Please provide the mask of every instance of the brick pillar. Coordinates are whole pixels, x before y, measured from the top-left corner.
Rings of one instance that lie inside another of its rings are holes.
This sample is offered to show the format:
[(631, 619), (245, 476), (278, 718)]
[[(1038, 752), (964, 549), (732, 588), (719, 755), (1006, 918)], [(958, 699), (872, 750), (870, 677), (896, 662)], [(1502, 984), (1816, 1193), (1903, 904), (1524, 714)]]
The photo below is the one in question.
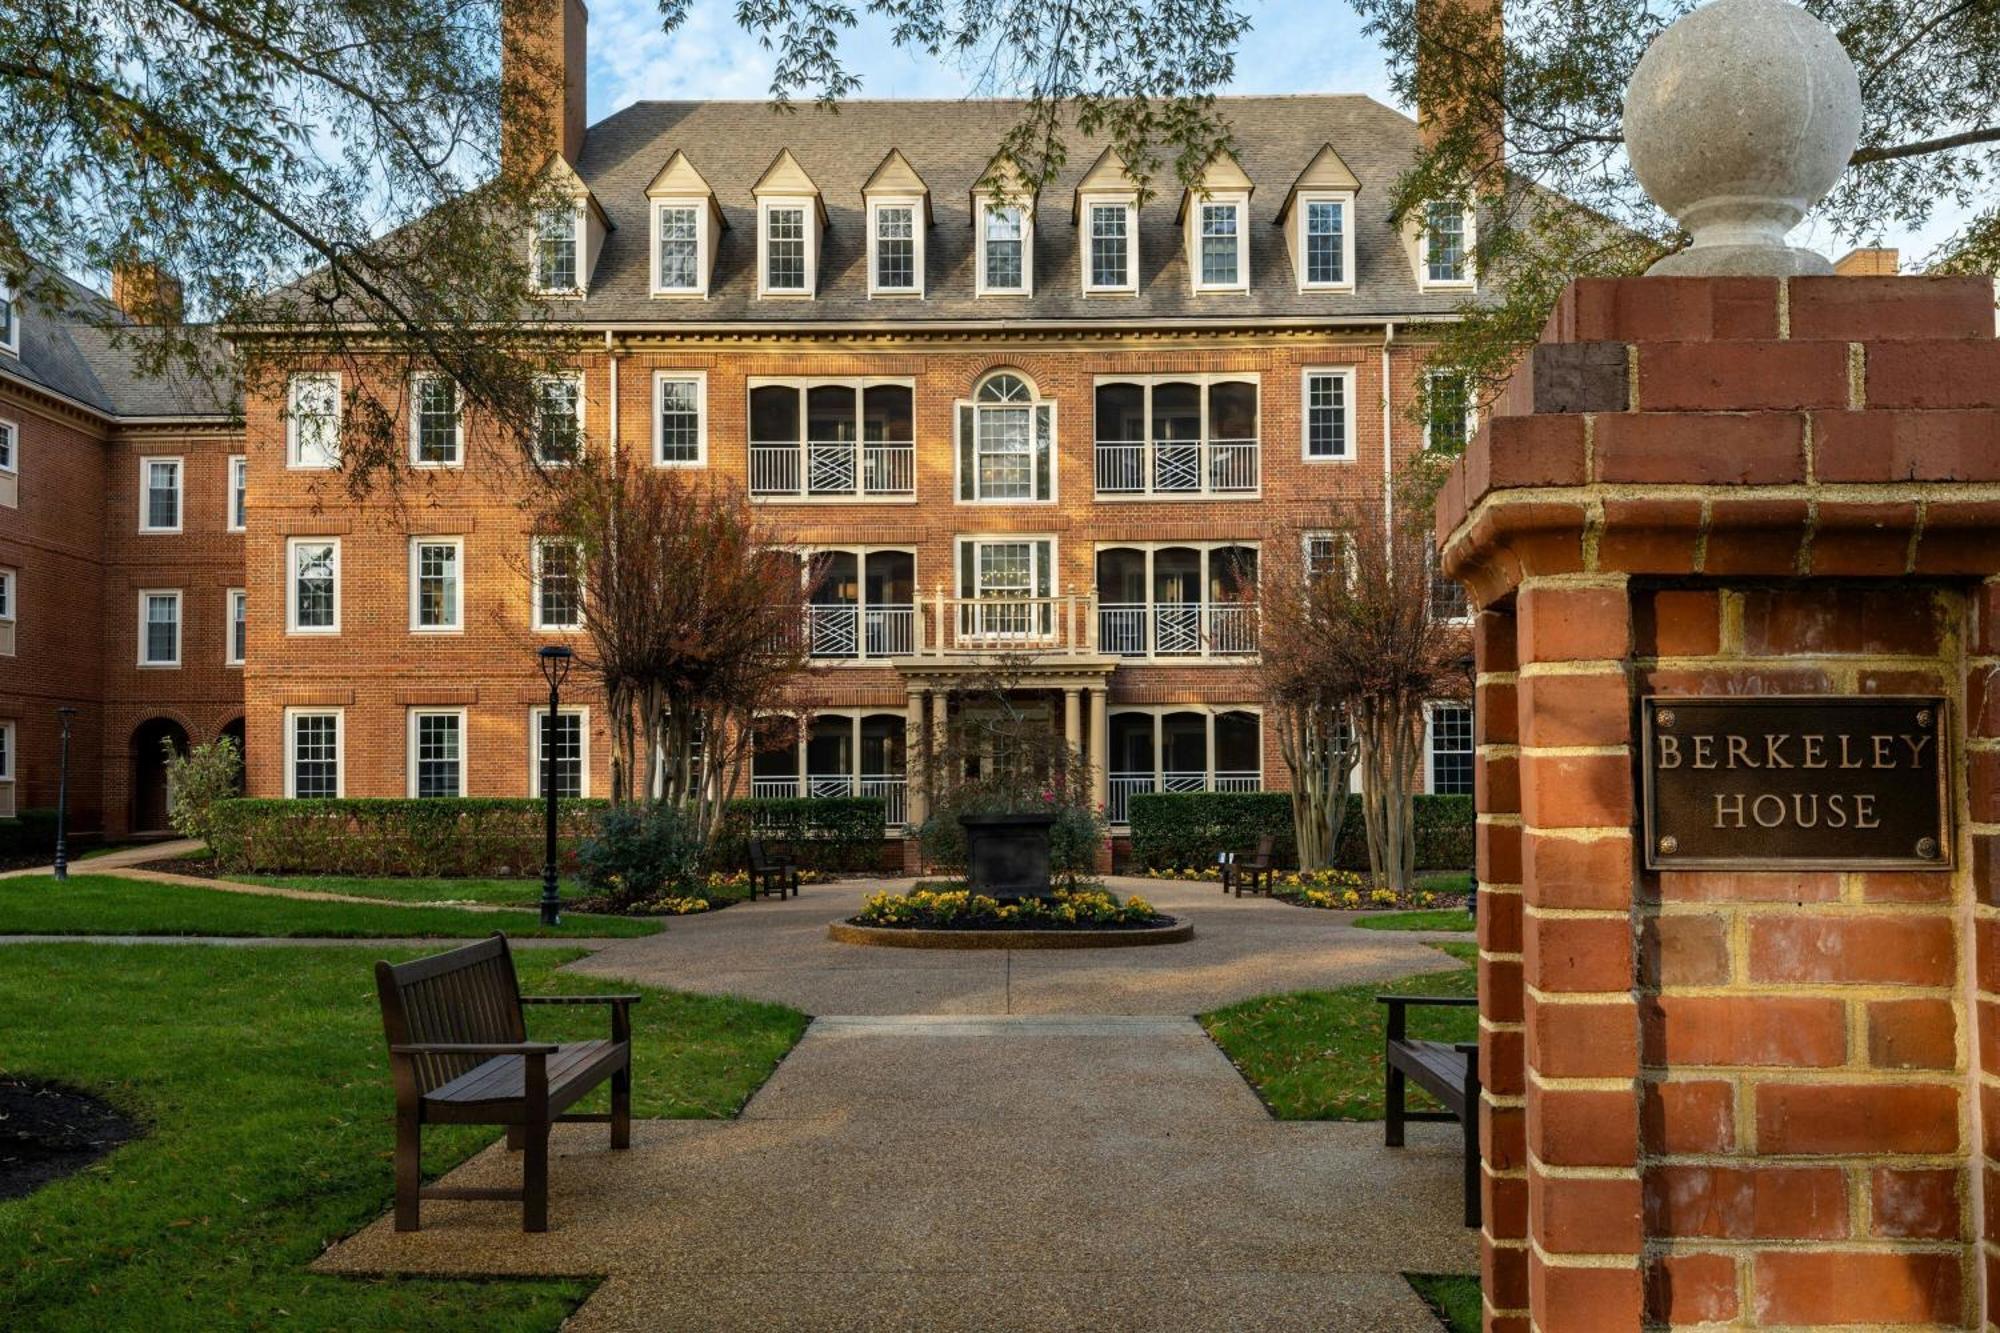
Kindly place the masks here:
[[(1443, 565), (1473, 589), (1478, 618), (1481, 983), (1486, 1327), (1564, 1333), (1683, 1325), (2000, 1327), (2000, 891), (1992, 886), (2000, 823), (2000, 362), (1990, 281), (1887, 278), (1592, 280), (1575, 284), (1439, 497)], [(1947, 871), (1784, 870), (1643, 872), (1638, 836), (1638, 700), (1647, 696), (1938, 694), (1949, 702), (1956, 867)]]

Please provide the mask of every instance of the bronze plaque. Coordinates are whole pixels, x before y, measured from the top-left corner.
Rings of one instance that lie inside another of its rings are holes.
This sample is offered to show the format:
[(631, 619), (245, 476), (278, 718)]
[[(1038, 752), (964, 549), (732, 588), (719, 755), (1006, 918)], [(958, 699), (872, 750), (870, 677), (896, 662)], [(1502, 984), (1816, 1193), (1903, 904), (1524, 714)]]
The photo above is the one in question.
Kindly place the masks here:
[(1945, 700), (1931, 697), (1851, 696), (1652, 697), (1642, 700), (1644, 861), (1647, 869), (1850, 869), (1949, 870), (1952, 857)]

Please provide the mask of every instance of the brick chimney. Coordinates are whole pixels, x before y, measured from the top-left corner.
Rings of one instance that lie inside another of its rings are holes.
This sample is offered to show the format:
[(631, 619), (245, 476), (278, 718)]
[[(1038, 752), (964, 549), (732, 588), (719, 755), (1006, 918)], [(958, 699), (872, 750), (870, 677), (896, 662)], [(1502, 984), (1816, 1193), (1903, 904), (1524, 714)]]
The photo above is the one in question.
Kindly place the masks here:
[(587, 121), (586, 90), (586, 44), (587, 12), (582, 0), (506, 0), (502, 17), (502, 171), (534, 171), (556, 152), (574, 165), (581, 153)]
[(111, 301), (129, 319), (137, 324), (159, 325), (180, 323), (184, 314), (183, 289), (179, 280), (166, 274), (157, 263), (133, 261), (113, 266), (111, 277)]
[[(1500, 79), (1504, 13), (1499, 0), (1417, 0), (1416, 14), (1417, 34), (1415, 97), (1418, 124), (1424, 145), (1429, 148), (1436, 136), (1439, 114), (1461, 98), (1478, 60), (1490, 54), (1487, 68), (1479, 68), (1478, 78)], [(1488, 128), (1496, 160), (1504, 150), (1497, 106), (1487, 109), (1493, 123)]]
[(1899, 271), (1899, 250), (1895, 247), (1855, 248), (1834, 262), (1834, 273), (1840, 276), (1896, 276)]

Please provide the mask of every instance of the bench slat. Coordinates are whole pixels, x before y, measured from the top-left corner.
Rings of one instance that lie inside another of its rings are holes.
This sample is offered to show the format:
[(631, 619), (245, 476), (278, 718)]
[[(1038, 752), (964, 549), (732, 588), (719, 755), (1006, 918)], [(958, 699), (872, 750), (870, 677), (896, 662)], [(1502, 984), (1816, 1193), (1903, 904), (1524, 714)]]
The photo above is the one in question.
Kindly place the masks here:
[[(463, 1105), (473, 1103), (517, 1101), (525, 1096), (525, 1059), (519, 1056), (492, 1057), (453, 1081), (426, 1094), (427, 1103)], [(595, 1064), (618, 1055), (613, 1043), (604, 1039), (559, 1045), (556, 1053), (548, 1057), (548, 1077), (552, 1101), (558, 1090), (595, 1073)]]

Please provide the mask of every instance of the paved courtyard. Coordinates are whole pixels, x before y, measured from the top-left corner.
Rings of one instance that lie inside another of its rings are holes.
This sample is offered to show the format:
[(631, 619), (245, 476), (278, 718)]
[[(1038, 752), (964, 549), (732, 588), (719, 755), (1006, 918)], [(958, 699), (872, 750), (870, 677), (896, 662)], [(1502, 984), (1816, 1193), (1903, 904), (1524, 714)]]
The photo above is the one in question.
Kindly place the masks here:
[[(1457, 1136), (1450, 1126), (1415, 1126), (1408, 1150), (1385, 1150), (1379, 1125), (1276, 1122), (1189, 1015), (1249, 994), (1409, 974), (1446, 961), (1415, 938), (1354, 930), (1339, 917), (1266, 902), (1223, 900), (1213, 886), (1145, 884), (1142, 889), (1197, 923), (1192, 944), (1099, 952), (961, 954), (832, 945), (823, 928), (876, 885), (810, 886), (800, 900), (741, 907), (603, 950), (578, 967), (653, 984), (781, 999), (818, 1015), (801, 1043), (735, 1121), (641, 1123), (630, 1154), (610, 1155), (597, 1125), (557, 1130), (549, 1234), (524, 1236), (509, 1204), (428, 1202), (424, 1232), (398, 1236), (384, 1217), (322, 1258), (324, 1271), (605, 1275), (575, 1329), (1328, 1329), (1396, 1333), (1436, 1327), (1399, 1273), (1475, 1270), (1475, 1237), (1458, 1224)], [(498, 1145), (451, 1173), (452, 1184), (510, 1184), (519, 1165)]]

